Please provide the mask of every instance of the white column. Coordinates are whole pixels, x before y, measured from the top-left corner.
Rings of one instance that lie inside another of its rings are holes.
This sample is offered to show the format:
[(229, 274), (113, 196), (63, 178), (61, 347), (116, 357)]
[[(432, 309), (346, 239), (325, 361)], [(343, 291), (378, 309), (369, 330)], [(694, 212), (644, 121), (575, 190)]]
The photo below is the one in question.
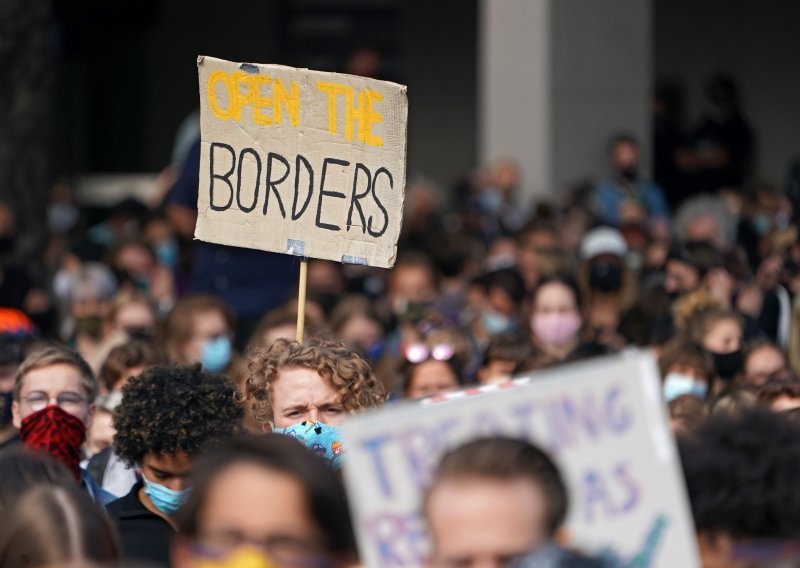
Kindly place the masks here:
[(606, 172), (606, 143), (613, 134), (623, 131), (634, 135), (641, 141), (645, 160), (649, 152), (650, 93), (652, 78), (652, 0), (481, 0), (479, 58), (479, 158), (483, 164), (504, 156), (520, 163), (523, 176), (523, 190), (528, 200), (548, 199), (564, 193), (575, 181), (603, 176)]
[(525, 194), (525, 201), (550, 196), (552, 175), (551, 112), (552, 108), (550, 60), (551, 54), (551, 0), (481, 0), (479, 16), (479, 118), (478, 153), (481, 163), (485, 164), (500, 158), (511, 158), (520, 165), (522, 173), (522, 188)]

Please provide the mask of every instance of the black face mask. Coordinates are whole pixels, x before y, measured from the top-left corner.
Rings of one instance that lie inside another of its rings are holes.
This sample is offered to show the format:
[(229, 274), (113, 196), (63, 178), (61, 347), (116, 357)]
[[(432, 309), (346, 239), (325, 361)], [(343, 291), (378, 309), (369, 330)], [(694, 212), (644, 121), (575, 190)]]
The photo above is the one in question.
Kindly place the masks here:
[(15, 235), (5, 235), (0, 237), (0, 253), (6, 253), (11, 252), (15, 244), (16, 239)]
[(101, 317), (96, 315), (91, 316), (87, 316), (75, 319), (76, 331), (78, 333), (87, 336), (94, 340), (99, 340), (102, 336), (103, 329), (102, 328), (103, 321)]
[(723, 354), (711, 352), (713, 359), (716, 372), (719, 377), (725, 380), (730, 381), (735, 377), (737, 373), (741, 371), (743, 364), (743, 354), (741, 349), (732, 352)]
[(589, 284), (592, 289), (603, 292), (614, 292), (619, 290), (622, 286), (622, 269), (618, 264), (599, 262), (591, 265), (589, 271)]
[(621, 169), (619, 173), (621, 179), (628, 183), (635, 183), (639, 176), (638, 168), (635, 166), (630, 166)]

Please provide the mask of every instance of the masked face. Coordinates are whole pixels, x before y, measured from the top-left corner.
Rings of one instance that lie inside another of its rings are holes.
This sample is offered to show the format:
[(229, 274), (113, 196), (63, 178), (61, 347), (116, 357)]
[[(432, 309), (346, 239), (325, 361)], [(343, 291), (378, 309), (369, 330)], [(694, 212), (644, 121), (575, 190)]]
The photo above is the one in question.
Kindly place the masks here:
[(622, 281), (623, 273), (622, 268), (618, 263), (612, 262), (598, 262), (591, 263), (589, 270), (589, 284), (592, 289), (602, 292), (617, 292), (622, 286)]
[(214, 373), (218, 373), (224, 371), (229, 365), (232, 355), (232, 342), (228, 336), (223, 335), (212, 340), (206, 341), (203, 345), (201, 363), (203, 368), (208, 371)]
[(707, 385), (704, 381), (698, 380), (691, 376), (678, 373), (668, 373), (664, 380), (663, 391), (665, 400), (669, 402), (682, 395), (691, 395), (701, 399), (705, 399), (707, 392)]
[(47, 223), (49, 231), (56, 234), (64, 234), (68, 232), (74, 227), (78, 220), (79, 214), (79, 210), (71, 204), (61, 202), (52, 203), (48, 208), (47, 213)]
[(192, 336), (180, 349), (181, 358), (185, 364), (201, 363), (205, 369), (211, 372), (220, 372), (226, 368), (232, 356), (233, 348), (231, 339), (233, 334), (223, 313), (215, 308), (194, 313), (192, 319)]
[(491, 308), (486, 308), (481, 313), (481, 324), (483, 328), (489, 335), (493, 335), (512, 330), (515, 326), (515, 319), (512, 317), (501, 313)]
[(540, 287), (536, 294), (534, 312), (531, 319), (531, 328), (537, 340), (542, 344), (560, 349), (567, 346), (577, 338), (582, 323), (582, 319), (578, 311), (574, 292), (565, 284), (558, 282), (550, 282)]
[(145, 492), (152, 505), (167, 516), (173, 515), (185, 501), (188, 497), (190, 489), (185, 483), (192, 464), (191, 459), (183, 452), (172, 454), (156, 455), (148, 452), (142, 459), (140, 465)]
[(718, 321), (711, 326), (702, 341), (703, 347), (712, 355), (717, 375), (724, 379), (732, 379), (743, 369), (742, 338), (742, 332), (741, 325), (737, 320), (725, 318)]
[(177, 265), (180, 250), (177, 241), (171, 238), (167, 238), (154, 243), (153, 249), (157, 259), (161, 265), (171, 269)]
[(21, 421), (20, 436), (23, 444), (32, 449), (45, 452), (64, 464), (75, 474), (76, 480), (80, 480), (80, 467), (81, 447), (86, 438), (86, 427), (80, 419), (68, 413), (54, 404), (27, 416)]
[(741, 349), (736, 350), (728, 353), (722, 353), (710, 352), (713, 358), (715, 370), (718, 376), (723, 379), (730, 381), (742, 370), (743, 362), (743, 354)]
[(154, 506), (166, 515), (173, 515), (183, 504), (189, 496), (189, 490), (176, 491), (172, 490), (165, 486), (149, 480), (143, 475), (145, 492)]
[(337, 427), (329, 426), (321, 422), (304, 421), (298, 424), (284, 428), (272, 428), (273, 433), (288, 436), (294, 439), (324, 460), (332, 469), (336, 470), (340, 468), (343, 462), (343, 455), (344, 451), (341, 434)]
[(535, 335), (541, 342), (547, 345), (559, 348), (563, 347), (575, 340), (582, 324), (581, 317), (576, 313), (549, 313), (547, 314), (535, 314), (532, 319), (532, 328)]

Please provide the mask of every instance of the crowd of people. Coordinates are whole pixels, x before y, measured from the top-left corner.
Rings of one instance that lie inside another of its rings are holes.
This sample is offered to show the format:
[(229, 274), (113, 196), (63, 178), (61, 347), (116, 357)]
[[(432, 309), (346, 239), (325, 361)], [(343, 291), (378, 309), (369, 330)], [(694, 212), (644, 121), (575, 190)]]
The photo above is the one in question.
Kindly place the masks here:
[[(107, 211), (81, 208), (69, 183), (55, 183), (47, 208), (47, 242), (30, 244), (12, 203), (0, 202), (0, 538), (0, 566), (358, 566), (359, 560), (340, 469), (348, 457), (337, 427), (353, 413), (454, 391), (465, 386), (504, 383), (512, 378), (636, 347), (650, 349), (658, 359), (671, 427), (679, 443), (703, 567), (750, 566), (754, 555), (770, 566), (796, 552), (800, 529), (800, 370), (800, 179), (786, 188), (751, 183), (752, 139), (728, 82), (710, 84), (709, 97), (720, 111), (703, 122), (692, 137), (669, 138), (668, 158), (657, 161), (661, 184), (645, 175), (637, 139), (624, 134), (609, 140), (609, 176), (573, 190), (559, 199), (524, 208), (518, 169), (508, 160), (473, 169), (456, 184), (449, 201), (422, 175), (410, 175), (396, 265), (390, 270), (309, 259), (304, 338), (296, 340), (298, 258), (193, 241), (198, 185), (199, 140), (180, 145), (179, 160), (159, 177), (164, 195), (145, 204), (129, 198)], [(600, 560), (555, 545), (569, 506), (568, 489), (556, 463), (536, 445), (512, 438), (484, 438), (453, 449), (442, 458), (421, 507), (430, 534), (430, 566), (603, 566)]]

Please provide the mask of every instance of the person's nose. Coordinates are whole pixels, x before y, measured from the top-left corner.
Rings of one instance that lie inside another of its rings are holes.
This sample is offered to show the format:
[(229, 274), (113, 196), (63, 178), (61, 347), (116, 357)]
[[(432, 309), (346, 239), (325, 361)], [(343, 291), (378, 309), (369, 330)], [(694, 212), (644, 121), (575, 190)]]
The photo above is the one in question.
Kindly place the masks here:
[(180, 492), (181, 491), (188, 487), (187, 481), (185, 477), (181, 476), (177, 476), (170, 480), (168, 487), (172, 490)]
[(311, 408), (307, 413), (306, 420), (316, 422), (320, 421), (320, 414), (318, 409), (316, 408)]

